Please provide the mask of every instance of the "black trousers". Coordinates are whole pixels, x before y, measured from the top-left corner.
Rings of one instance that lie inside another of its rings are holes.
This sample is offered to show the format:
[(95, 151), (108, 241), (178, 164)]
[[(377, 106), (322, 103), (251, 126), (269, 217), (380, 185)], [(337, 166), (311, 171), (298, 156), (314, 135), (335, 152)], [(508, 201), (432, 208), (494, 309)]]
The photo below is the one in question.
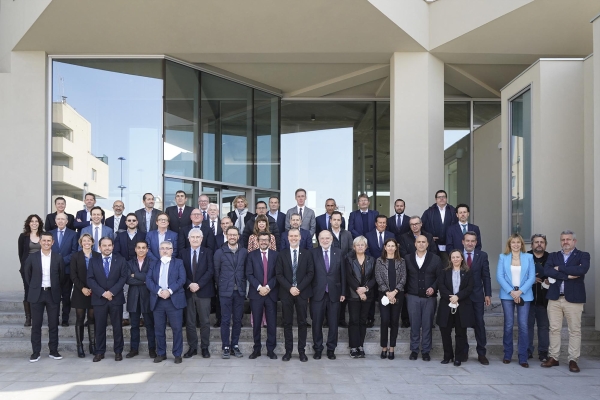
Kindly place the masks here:
[(70, 277), (70, 275), (66, 275), (61, 284), (61, 290), (62, 312), (62, 322), (68, 322), (71, 309), (71, 295), (73, 287), (73, 283)]
[(298, 329), (298, 352), (305, 352), (307, 333), (307, 324), (306, 320), (307, 316), (307, 308), (308, 300), (303, 298), (300, 296), (290, 296), (282, 299), (281, 299), (284, 324), (284, 332), (285, 348), (286, 352), (291, 352), (293, 348), (293, 332), (292, 325), (293, 323), (294, 307), (296, 311)]
[(107, 304), (98, 306), (98, 305), (93, 306), (94, 310), (95, 322), (96, 350), (96, 354), (104, 354), (106, 351), (106, 329), (108, 321), (109, 314), (113, 330), (114, 348), (114, 354), (122, 353), (124, 345), (122, 326), (122, 320), (123, 304), (115, 305), (109, 301)]
[(51, 353), (57, 351), (58, 345), (58, 332), (59, 304), (53, 302), (51, 291), (49, 290), (42, 290), (39, 300), (35, 303), (31, 303), (32, 325), (31, 334), (31, 340), (33, 353), (37, 353), (41, 352), (41, 334), (44, 310), (46, 310), (49, 330), (49, 341), (48, 345)]
[(339, 323), (347, 321), (346, 320), (346, 310), (348, 302), (348, 300), (346, 299), (342, 302), (340, 302), (339, 313), (339, 320), (338, 318)]
[(266, 345), (267, 351), (274, 351), (276, 346), (277, 326), (277, 302), (272, 300), (269, 295), (251, 299), (249, 301), (252, 312), (253, 324), (253, 335), (254, 345), (253, 350), (260, 352), (262, 347), (261, 340), (261, 332), (263, 311), (265, 315), (267, 326), (267, 336)]
[[(446, 327), (440, 327), (441, 336), (443, 345), (444, 359), (449, 359), (454, 358), (455, 354), (458, 357), (464, 353), (467, 345), (467, 328), (462, 328), (460, 325), (459, 313), (454, 314), (450, 314)], [(451, 336), (453, 326), (455, 331), (455, 348), (453, 353), (452, 339)]]
[[(395, 347), (399, 329), (399, 320), (404, 301), (404, 293), (400, 291), (396, 297), (396, 303), (383, 306), (379, 301), (380, 307), (381, 324), (380, 333), (380, 343), (381, 347), (388, 347), (388, 328), (389, 330), (389, 347)], [(380, 293), (380, 298), (386, 294)]]
[[(486, 350), (487, 340), (485, 327), (484, 314), (484, 309), (485, 305), (484, 302), (472, 302), (475, 319), (475, 326), (473, 327), (477, 344), (476, 348), (478, 355), (486, 355)], [(464, 350), (464, 355), (468, 355), (469, 347), (468, 340)]]
[(327, 316), (329, 326), (326, 346), (328, 351), (333, 351), (336, 349), (338, 340), (338, 319), (340, 302), (331, 302), (327, 293), (320, 302), (311, 298), (310, 305), (312, 312), (312, 325), (313, 347), (314, 351), (323, 351), (323, 325), (325, 316)]
[[(372, 300), (371, 305), (369, 310), (368, 319), (369, 320), (373, 321), (375, 318), (375, 312), (376, 308), (375, 301), (373, 301)], [(374, 290), (375, 293), (378, 293), (378, 285), (376, 284), (374, 288), (373, 288), (369, 290)]]
[(349, 336), (349, 345), (351, 348), (355, 348), (363, 346), (366, 333), (366, 324), (368, 315), (370, 308), (373, 303), (373, 300), (362, 301), (358, 300), (351, 300), (348, 302), (349, 316), (349, 326), (348, 330)]

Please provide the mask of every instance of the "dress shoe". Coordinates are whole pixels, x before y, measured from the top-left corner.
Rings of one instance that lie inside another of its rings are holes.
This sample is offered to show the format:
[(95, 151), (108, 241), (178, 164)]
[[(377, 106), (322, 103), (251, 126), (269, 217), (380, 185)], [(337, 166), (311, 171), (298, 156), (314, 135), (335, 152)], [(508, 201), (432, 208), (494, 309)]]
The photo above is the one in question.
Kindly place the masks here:
[(93, 362), (98, 362), (102, 360), (103, 358), (104, 360), (104, 354), (96, 354), (93, 359)]
[(526, 362), (522, 362), (524, 363), (519, 363), (521, 367), (525, 368), (529, 368), (529, 364)]
[(454, 359), (452, 358), (445, 359), (447, 358), (444, 359), (439, 363), (444, 364), (449, 364), (449, 363), (454, 361)]
[(335, 360), (336, 358), (336, 356), (333, 350), (327, 350), (327, 356), (329, 360)]
[(428, 353), (423, 353), (422, 356), (422, 360), (425, 361), (430, 361), (431, 359), (430, 354)]
[(318, 360), (322, 359), (321, 358), (322, 351), (315, 351), (315, 353), (313, 355), (313, 359)]
[(457, 359), (456, 359), (453, 364), (455, 365), (453, 366), (461, 366), (461, 361)]
[(126, 354), (126, 358), (132, 358), (138, 355), (139, 354), (138, 350), (131, 350)]
[(210, 358), (211, 355), (210, 354), (209, 350), (206, 348), (205, 348), (201, 350), (202, 357), (205, 358)]
[(197, 349), (194, 349), (190, 348), (183, 356), (183, 358), (191, 358), (195, 355), (197, 355)]
[(578, 363), (573, 360), (569, 361), (569, 371), (575, 373), (581, 372), (580, 371), (580, 369), (577, 364)]
[(256, 358), (261, 356), (261, 352), (259, 351), (254, 351), (250, 354), (249, 359), (256, 359)]
[(282, 358), (282, 361), (290, 361), (291, 357), (291, 352), (286, 351), (286, 352)]
[(144, 327), (144, 320), (142, 319), (140, 319), (139, 325), (140, 327)]
[(395, 357), (394, 352), (390, 351), (389, 353), (388, 351), (388, 358), (389, 360), (393, 360)]
[(122, 322), (122, 326), (129, 326), (130, 324), (130, 323), (129, 319), (123, 319)]
[(348, 325), (346, 321), (344, 320), (338, 322), (338, 327), (348, 328)]
[(154, 348), (150, 348), (152, 349), (149, 349), (149, 354), (150, 358), (156, 358), (157, 356), (156, 350)]
[(69, 325), (68, 321), (63, 321), (61, 324), (62, 327), (68, 327)]
[(387, 359), (387, 352), (388, 354), (387, 350), (384, 351), (383, 349), (380, 356), (381, 359)]
[(373, 328), (374, 326), (374, 320), (370, 319), (368, 321), (367, 319), (366, 327), (369, 328)]
[(409, 357), (409, 360), (417, 360), (418, 356), (418, 353), (413, 351), (413, 353), (412, 351)]
[(510, 364), (511, 362), (511, 360), (509, 359), (503, 359), (503, 364)]
[(181, 356), (177, 357), (177, 355), (174, 359), (174, 363), (177, 364), (181, 364), (182, 362), (182, 358)]
[(481, 354), (479, 355), (478, 356), (478, 361), (483, 365), (489, 365), (489, 362), (485, 355)]
[(167, 356), (165, 355), (157, 355), (157, 358), (156, 356), (153, 362), (155, 363), (159, 363), (167, 359)]
[(221, 326), (221, 320), (216, 320), (216, 322), (213, 326), (213, 327), (218, 328)]
[(306, 362), (308, 361), (308, 357), (306, 356), (305, 352), (299, 352), (299, 358), (301, 362)]
[(408, 328), (410, 327), (410, 323), (409, 320), (403, 320), (401, 324), (401, 328)]
[(277, 359), (277, 355), (272, 351), (268, 351), (270, 352), (267, 352), (267, 356), (271, 359)]
[(123, 360), (122, 353), (115, 353), (114, 360), (117, 361), (121, 361)]
[(555, 366), (559, 366), (559, 361), (553, 358), (554, 357), (549, 357), (547, 361), (542, 363), (541, 366), (541, 367), (548, 368)]

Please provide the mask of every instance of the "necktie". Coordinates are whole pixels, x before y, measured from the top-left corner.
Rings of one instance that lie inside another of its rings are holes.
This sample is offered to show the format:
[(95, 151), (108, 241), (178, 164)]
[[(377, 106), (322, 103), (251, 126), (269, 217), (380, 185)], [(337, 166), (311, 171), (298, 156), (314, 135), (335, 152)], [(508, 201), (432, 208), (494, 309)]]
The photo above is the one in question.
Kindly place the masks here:
[(379, 247), (380, 249), (383, 248), (383, 241), (382, 232), (379, 232)]
[(329, 214), (326, 214), (326, 229), (329, 229), (329, 220), (330, 218)]
[(178, 215), (179, 218), (183, 217), (182, 216), (182, 210), (183, 209), (179, 208)]
[(108, 278), (109, 272), (109, 257), (105, 257), (104, 259), (103, 268), (104, 266), (104, 271), (106, 278)]
[(64, 231), (59, 231), (58, 242), (58, 246), (60, 249), (61, 245), (64, 235)]
[(299, 213), (301, 220), (303, 217), (303, 215), (302, 208), (299, 209)]
[(98, 240), (98, 233), (99, 227), (95, 227), (94, 240), (94, 247), (96, 251), (98, 251), (98, 247), (99, 243)]
[(462, 232), (464, 235), (467, 231), (467, 225), (465, 224), (466, 225), (462, 225)]
[(470, 251), (468, 254), (467, 260), (467, 264), (470, 269), (472, 264), (472, 259)]
[[(328, 250), (325, 250), (324, 255), (324, 260), (327, 273), (328, 271), (329, 273), (330, 265), (328, 254)], [(325, 291), (328, 292), (328, 284), (326, 284), (326, 286)]]
[(206, 211), (202, 211), (203, 215), (203, 219), (206, 220), (207, 218), (207, 216)]
[(268, 262), (266, 256), (266, 252), (262, 252), (262, 261), (264, 274), (263, 281), (263, 285), (261, 286), (266, 286), (267, 284), (267, 280)]
[(214, 234), (216, 235), (217, 233), (215, 229), (215, 225), (214, 221), (211, 221), (211, 229), (212, 229)]
[(197, 254), (197, 250), (194, 250), (193, 254), (192, 267), (193, 279), (196, 280), (196, 276), (195, 275), (198, 265)]
[(296, 274), (298, 265), (297, 258), (297, 250), (293, 250), (293, 258), (292, 269), (293, 275), (292, 280), (292, 284), (294, 287), (297, 286), (297, 281)]
[(396, 223), (397, 228), (400, 228), (401, 226), (401, 215), (399, 214), (397, 214)]

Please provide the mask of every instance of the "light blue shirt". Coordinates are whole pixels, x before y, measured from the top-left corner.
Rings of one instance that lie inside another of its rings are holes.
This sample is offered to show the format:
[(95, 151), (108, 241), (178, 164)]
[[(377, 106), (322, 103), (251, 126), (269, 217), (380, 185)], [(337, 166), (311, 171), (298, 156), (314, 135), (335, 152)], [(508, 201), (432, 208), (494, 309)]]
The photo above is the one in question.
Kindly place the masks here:
[[(561, 252), (563, 256), (564, 263), (566, 264), (569, 258), (573, 251), (566, 253), (565, 252), (561, 250)], [(563, 280), (560, 287), (560, 294), (564, 294), (564, 280)]]

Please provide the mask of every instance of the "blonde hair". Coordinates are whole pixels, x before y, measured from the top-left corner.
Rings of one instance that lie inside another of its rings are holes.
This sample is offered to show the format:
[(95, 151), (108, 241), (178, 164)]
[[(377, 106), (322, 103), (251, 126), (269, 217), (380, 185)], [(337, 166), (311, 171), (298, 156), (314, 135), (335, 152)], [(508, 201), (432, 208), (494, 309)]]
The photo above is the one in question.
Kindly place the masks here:
[(506, 255), (511, 253), (512, 252), (511, 245), (511, 241), (515, 239), (518, 239), (521, 243), (521, 247), (520, 252), (522, 253), (526, 253), (526, 249), (524, 240), (520, 234), (514, 233), (508, 238), (504, 251), (503, 255), (504, 254)]

